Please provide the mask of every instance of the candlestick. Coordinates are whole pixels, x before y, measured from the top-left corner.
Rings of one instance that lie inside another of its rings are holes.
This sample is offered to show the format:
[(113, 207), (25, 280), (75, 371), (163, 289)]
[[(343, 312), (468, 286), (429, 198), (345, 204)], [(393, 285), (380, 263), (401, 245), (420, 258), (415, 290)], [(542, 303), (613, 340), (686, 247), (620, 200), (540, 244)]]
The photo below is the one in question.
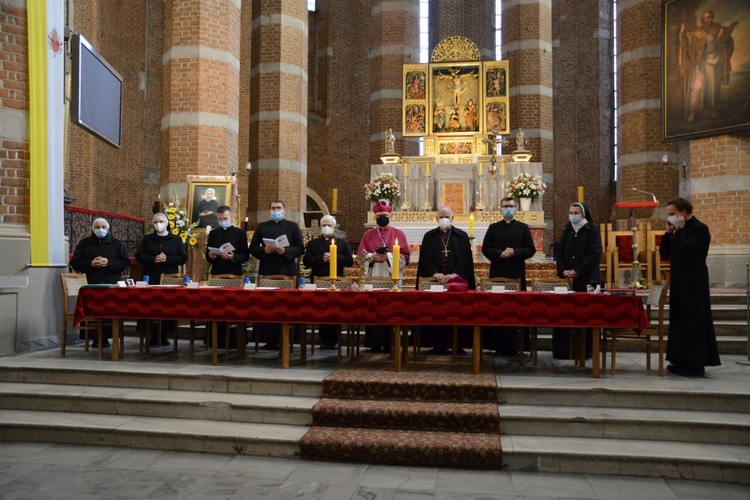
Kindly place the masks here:
[(470, 236), (474, 236), (474, 229), (475, 219), (473, 214), (471, 214), (469, 218), (469, 234)]
[(333, 212), (337, 212), (338, 191), (336, 187), (332, 189), (332, 194), (331, 211)]
[(406, 162), (403, 163), (404, 171), (403, 173), (404, 177), (408, 176), (408, 163)]
[(584, 187), (582, 186), (578, 186), (577, 189), (577, 200), (579, 203), (583, 203), (584, 201)]
[(399, 280), (400, 252), (400, 247), (397, 240), (393, 246), (392, 253), (392, 280)]
[(483, 165), (480, 161), (480, 163), (478, 163), (478, 176), (480, 176), (481, 177), (483, 173)]
[(425, 178), (425, 200), (422, 206), (423, 210), (428, 211), (432, 210), (432, 205), (430, 201), (429, 192), (430, 177), (429, 172), (429, 163), (427, 166), (427, 174)]
[(426, 165), (425, 174), (428, 178), (430, 174), (430, 165), (428, 162)]
[(500, 169), (500, 175), (505, 175), (505, 162), (501, 162)]
[(337, 277), (337, 245), (335, 244), (335, 240), (332, 239), (329, 249), (329, 271), (330, 279), (333, 280)]

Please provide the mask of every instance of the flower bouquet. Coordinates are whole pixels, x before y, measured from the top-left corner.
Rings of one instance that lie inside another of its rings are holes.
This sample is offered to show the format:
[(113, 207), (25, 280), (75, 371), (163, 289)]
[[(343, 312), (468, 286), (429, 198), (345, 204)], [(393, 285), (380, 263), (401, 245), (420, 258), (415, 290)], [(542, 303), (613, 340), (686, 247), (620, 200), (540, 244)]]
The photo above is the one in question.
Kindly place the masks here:
[(399, 182), (391, 173), (384, 173), (372, 179), (369, 183), (365, 185), (366, 199), (375, 202), (382, 200), (388, 200), (392, 205), (396, 198), (400, 195)]
[(173, 234), (180, 237), (186, 244), (188, 249), (192, 249), (196, 247), (198, 243), (197, 237), (192, 231), (200, 222), (191, 223), (187, 217), (186, 212), (181, 206), (182, 201), (175, 192), (172, 201), (164, 204), (164, 212), (168, 219), (169, 230)]
[(508, 195), (518, 199), (523, 198), (529, 198), (537, 201), (547, 188), (546, 184), (542, 181), (541, 177), (522, 172), (511, 180), (509, 187)]

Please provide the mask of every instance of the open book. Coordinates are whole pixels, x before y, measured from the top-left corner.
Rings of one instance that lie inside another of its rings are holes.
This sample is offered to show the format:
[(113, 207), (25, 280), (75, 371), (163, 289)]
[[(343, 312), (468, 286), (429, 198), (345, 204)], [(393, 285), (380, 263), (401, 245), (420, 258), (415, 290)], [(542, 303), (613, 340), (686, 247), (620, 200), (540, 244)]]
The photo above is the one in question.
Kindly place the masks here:
[(278, 247), (285, 248), (289, 246), (289, 242), (287, 236), (284, 234), (275, 239), (263, 238), (263, 242), (267, 247), (276, 248)]
[(234, 251), (235, 249), (231, 243), (227, 242), (222, 245), (218, 248), (214, 247), (208, 247), (209, 252), (212, 252), (218, 254), (227, 254)]

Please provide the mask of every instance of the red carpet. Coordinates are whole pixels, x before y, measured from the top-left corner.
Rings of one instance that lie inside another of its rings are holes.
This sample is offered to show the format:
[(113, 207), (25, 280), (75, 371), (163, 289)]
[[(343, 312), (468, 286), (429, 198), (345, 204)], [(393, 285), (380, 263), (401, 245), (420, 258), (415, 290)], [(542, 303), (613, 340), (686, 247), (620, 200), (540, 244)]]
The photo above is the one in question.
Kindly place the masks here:
[(472, 375), (470, 364), (463, 360), (455, 363), (445, 357), (405, 365), (402, 372), (396, 373), (386, 355), (369, 355), (342, 367), (325, 379), (323, 385), (324, 397), (313, 409), (313, 425), (301, 441), (302, 458), (313, 459), (357, 461), (374, 463), (502, 468), (502, 454), (499, 429), (498, 394), (495, 376), (491, 365), (484, 366), (482, 375)]

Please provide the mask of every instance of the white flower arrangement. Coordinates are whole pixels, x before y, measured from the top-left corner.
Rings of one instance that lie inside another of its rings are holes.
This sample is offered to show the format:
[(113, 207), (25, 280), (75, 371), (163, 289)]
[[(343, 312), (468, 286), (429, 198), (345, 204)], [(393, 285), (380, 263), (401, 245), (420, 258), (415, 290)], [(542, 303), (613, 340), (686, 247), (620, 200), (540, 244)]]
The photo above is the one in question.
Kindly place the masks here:
[(400, 194), (399, 181), (391, 173), (384, 173), (372, 179), (369, 183), (365, 185), (366, 197), (369, 201), (389, 200), (391, 205)]
[(517, 198), (530, 198), (533, 200), (537, 200), (545, 191), (547, 187), (540, 176), (533, 175), (523, 172), (511, 179), (508, 195)]

